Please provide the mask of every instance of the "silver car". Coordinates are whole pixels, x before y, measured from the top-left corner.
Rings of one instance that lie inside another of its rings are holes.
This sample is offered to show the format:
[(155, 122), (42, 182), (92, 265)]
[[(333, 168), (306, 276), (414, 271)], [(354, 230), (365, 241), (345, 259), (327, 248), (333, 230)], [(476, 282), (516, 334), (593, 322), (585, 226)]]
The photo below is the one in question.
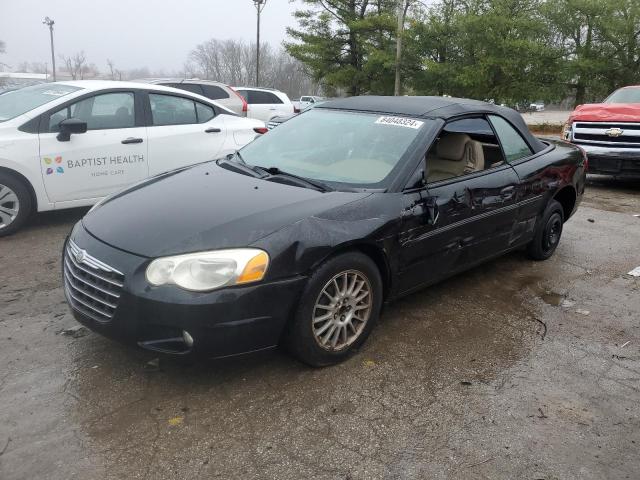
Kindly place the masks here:
[(176, 88), (198, 94), (213, 100), (243, 117), (247, 116), (248, 105), (245, 99), (229, 86), (223, 83), (209, 80), (191, 79), (169, 78), (150, 78), (144, 79), (134, 80), (138, 82), (148, 83)]

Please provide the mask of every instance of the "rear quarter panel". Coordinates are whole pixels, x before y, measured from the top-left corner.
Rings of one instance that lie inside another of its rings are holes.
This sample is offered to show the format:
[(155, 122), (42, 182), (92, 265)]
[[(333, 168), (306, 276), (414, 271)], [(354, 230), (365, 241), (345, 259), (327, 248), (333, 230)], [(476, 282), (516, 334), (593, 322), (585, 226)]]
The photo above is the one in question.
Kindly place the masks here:
[(532, 235), (536, 220), (544, 211), (549, 202), (563, 188), (569, 187), (574, 189), (577, 196), (573, 212), (577, 207), (583, 194), (586, 179), (586, 175), (583, 155), (580, 149), (566, 142), (554, 139), (542, 139), (549, 145), (546, 149), (534, 156), (513, 164), (520, 181), (517, 194), (517, 200), (520, 204), (519, 213), (520, 224), (515, 235), (522, 235), (527, 238)]

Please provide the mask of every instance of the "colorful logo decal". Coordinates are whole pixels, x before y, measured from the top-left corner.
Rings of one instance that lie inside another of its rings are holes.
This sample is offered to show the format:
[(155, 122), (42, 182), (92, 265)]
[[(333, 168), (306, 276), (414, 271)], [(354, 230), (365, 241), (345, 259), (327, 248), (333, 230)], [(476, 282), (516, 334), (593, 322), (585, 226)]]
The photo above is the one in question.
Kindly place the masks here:
[[(58, 156), (53, 159), (49, 157), (43, 157), (43, 161), (45, 165), (52, 165), (46, 168), (46, 175), (50, 175), (54, 173), (63, 174), (65, 169), (61, 166), (62, 162), (62, 156)], [(56, 166), (57, 163), (60, 166)]]

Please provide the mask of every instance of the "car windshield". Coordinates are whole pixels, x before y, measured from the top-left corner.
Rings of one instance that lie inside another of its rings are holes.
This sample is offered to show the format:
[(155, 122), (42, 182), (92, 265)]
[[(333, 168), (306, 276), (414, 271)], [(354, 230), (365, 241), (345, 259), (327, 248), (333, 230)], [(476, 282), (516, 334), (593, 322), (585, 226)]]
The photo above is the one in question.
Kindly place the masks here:
[(25, 113), (29, 111), (80, 89), (81, 88), (62, 84), (40, 84), (7, 92), (0, 96), (0, 122), (9, 120)]
[(398, 116), (348, 112), (317, 108), (290, 120), (244, 147), (241, 151), (242, 158), (247, 164), (268, 168), (275, 167), (284, 172), (319, 181), (340, 183), (359, 188), (383, 188), (394, 170), (398, 168), (409, 147), (426, 127), (427, 121)]
[(640, 103), (640, 87), (636, 88), (623, 88), (616, 91), (609, 96), (603, 103)]

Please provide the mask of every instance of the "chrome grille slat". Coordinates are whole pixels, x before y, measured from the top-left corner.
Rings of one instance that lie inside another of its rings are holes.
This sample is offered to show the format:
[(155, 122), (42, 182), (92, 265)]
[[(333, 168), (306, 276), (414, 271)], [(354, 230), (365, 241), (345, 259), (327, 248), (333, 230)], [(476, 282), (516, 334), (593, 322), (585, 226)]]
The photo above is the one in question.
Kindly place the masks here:
[(111, 319), (109, 318), (102, 317), (102, 319), (92, 312), (94, 311), (88, 309), (81, 304), (77, 302), (73, 304), (73, 307), (79, 311), (84, 315), (90, 318), (99, 323), (105, 323), (107, 322)]
[(69, 240), (68, 245), (64, 252), (63, 269), (65, 291), (73, 308), (96, 321), (103, 323), (110, 321), (115, 313), (124, 283), (124, 275), (110, 266), (91, 256)]
[(75, 260), (70, 252), (68, 252), (68, 257), (74, 265), (77, 268), (85, 272), (98, 278), (103, 281), (111, 284), (117, 287), (122, 287), (123, 284), (113, 280), (107, 278), (89, 270), (79, 265)]
[(108, 314), (94, 307), (75, 296), (73, 293), (69, 292), (69, 294), (73, 300), (77, 302), (87, 308), (88, 308), (93, 311), (102, 315), (108, 319), (112, 318), (112, 314)]
[[(573, 141), (576, 143), (607, 145), (622, 147), (626, 146), (637, 147), (640, 143), (640, 123), (608, 122), (591, 122), (579, 121), (573, 123), (571, 136)], [(612, 129), (618, 129), (623, 131), (616, 136), (611, 136), (606, 133)]]
[(100, 291), (117, 299), (121, 296), (120, 295), (109, 291), (91, 283), (86, 281), (82, 277), (78, 276), (72, 271), (66, 258), (65, 260), (65, 266), (74, 279), (83, 283), (90, 287)]
[(65, 274), (72, 288), (77, 291), (80, 291), (83, 295), (88, 297), (97, 302), (103, 303), (110, 308), (116, 310), (114, 309), (118, 306), (110, 303), (105, 300), (95, 296), (88, 292), (79, 288), (74, 284), (74, 280), (70, 277), (65, 270)]

